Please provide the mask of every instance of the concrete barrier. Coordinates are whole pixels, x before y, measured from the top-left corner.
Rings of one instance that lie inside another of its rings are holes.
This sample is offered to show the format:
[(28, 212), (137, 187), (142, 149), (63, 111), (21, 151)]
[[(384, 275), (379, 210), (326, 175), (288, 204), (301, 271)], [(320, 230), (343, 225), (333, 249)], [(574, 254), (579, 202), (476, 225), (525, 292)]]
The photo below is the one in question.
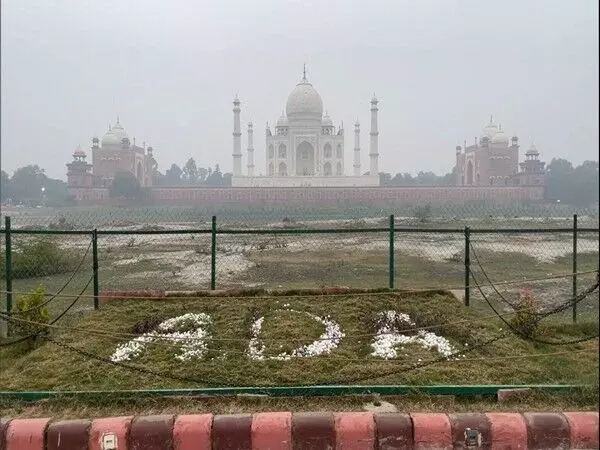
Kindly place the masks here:
[(413, 414), (344, 412), (336, 413), (304, 413), (274, 412), (268, 413), (224, 415), (201, 414), (103, 418), (92, 420), (54, 421), (50, 419), (4, 419), (0, 421), (0, 450), (49, 450), (54, 449), (77, 450), (189, 450), (194, 449), (217, 450), (285, 450), (308, 449), (365, 450), (472, 449), (599, 449), (598, 429), (599, 417), (597, 412), (533, 413), (473, 413), (461, 414), (417, 413)]

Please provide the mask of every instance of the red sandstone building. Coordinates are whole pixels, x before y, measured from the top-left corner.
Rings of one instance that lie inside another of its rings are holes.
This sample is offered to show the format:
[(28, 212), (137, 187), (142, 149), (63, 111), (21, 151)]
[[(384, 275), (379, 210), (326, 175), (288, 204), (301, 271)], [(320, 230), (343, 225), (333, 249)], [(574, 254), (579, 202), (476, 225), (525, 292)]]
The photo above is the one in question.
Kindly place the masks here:
[(502, 128), (494, 123), (493, 118), (490, 118), (490, 122), (484, 127), (482, 136), (471, 146), (464, 145), (464, 149), (460, 146), (456, 146), (456, 186), (544, 186), (544, 163), (539, 160), (539, 153), (533, 145), (526, 153), (526, 160), (519, 164), (519, 140), (517, 136), (513, 136), (510, 140)]

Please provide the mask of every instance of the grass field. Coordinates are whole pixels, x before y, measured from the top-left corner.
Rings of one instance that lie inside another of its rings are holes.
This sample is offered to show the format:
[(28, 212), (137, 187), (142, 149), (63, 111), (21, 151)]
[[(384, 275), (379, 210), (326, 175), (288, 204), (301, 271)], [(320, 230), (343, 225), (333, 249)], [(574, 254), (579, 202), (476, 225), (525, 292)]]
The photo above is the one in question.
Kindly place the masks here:
[[(408, 314), (417, 328), (435, 326), (431, 331), (446, 338), (459, 353), (502, 333), (499, 321), (463, 306), (451, 296), (440, 292), (425, 293), (400, 293), (330, 296), (233, 298), (219, 297), (156, 301), (116, 300), (102, 307), (100, 311), (64, 322), (63, 326), (77, 325), (78, 330), (66, 329), (57, 331), (55, 340), (104, 358), (110, 358), (118, 344), (134, 339), (136, 327), (145, 321), (158, 322), (187, 313), (205, 313), (211, 316), (206, 352), (200, 357), (182, 361), (177, 359), (179, 341), (161, 339), (147, 345), (138, 357), (128, 363), (150, 368), (164, 376), (138, 373), (83, 357), (48, 342), (31, 352), (21, 353), (22, 347), (3, 349), (1, 356), (0, 389), (119, 389), (198, 386), (218, 386), (371, 383), (419, 384), (442, 383), (470, 384), (571, 383), (592, 383), (598, 375), (597, 341), (564, 347), (536, 344), (511, 336), (465, 354), (464, 358), (416, 369), (410, 366), (441, 356), (434, 351), (415, 344), (408, 343), (395, 359), (387, 360), (371, 356), (376, 314), (382, 311), (393, 310)], [(323, 333), (324, 326), (305, 314), (321, 317), (329, 316), (338, 324), (345, 335), (330, 354), (285, 360), (253, 360), (247, 356), (252, 323), (258, 317), (264, 317), (261, 336), (266, 356), (306, 345)], [(596, 326), (593, 321), (572, 326), (549, 323), (542, 331), (544, 337), (554, 339), (593, 334)], [(172, 380), (169, 376), (191, 378), (191, 382)], [(129, 333), (126, 337), (99, 333)], [(559, 351), (560, 355), (538, 356)], [(415, 335), (416, 330), (408, 330), (407, 335)]]
[[(410, 396), (383, 398), (405, 411), (462, 411), (483, 408), (488, 410), (555, 409), (595, 409), (598, 403), (598, 340), (566, 346), (556, 346), (532, 343), (511, 335), (476, 350), (468, 350), (507, 331), (500, 321), (473, 308), (466, 308), (450, 294), (440, 291), (417, 293), (370, 293), (335, 295), (258, 296), (258, 290), (253, 297), (209, 297), (157, 300), (113, 300), (94, 313), (82, 309), (59, 322), (60, 328), (52, 330), (52, 339), (107, 360), (114, 354), (117, 347), (152, 329), (161, 321), (190, 313), (210, 315), (211, 321), (206, 330), (210, 336), (203, 355), (182, 361), (176, 357), (182, 354), (181, 340), (158, 339), (145, 345), (139, 355), (123, 363), (151, 370), (156, 374), (142, 373), (87, 357), (51, 343), (43, 343), (30, 351), (25, 343), (0, 349), (0, 390), (104, 390), (217, 386), (271, 386), (317, 384), (584, 384), (593, 386), (581, 394), (538, 394), (500, 405), (487, 398), (464, 400), (452, 397)], [(207, 411), (218, 413), (281, 410), (361, 410), (370, 397), (308, 398), (131, 399), (108, 396), (104, 398), (56, 399), (34, 404), (6, 401), (0, 404), (7, 415), (71, 417), (140, 413), (144, 414)], [(415, 324), (402, 329), (406, 336), (416, 336), (421, 327), (446, 339), (456, 352), (465, 351), (463, 358), (446, 360), (420, 368), (413, 366), (441, 358), (436, 348), (428, 349), (417, 342), (396, 345), (398, 356), (388, 360), (373, 356), (373, 337), (377, 332), (377, 313), (391, 310), (408, 314)], [(280, 360), (270, 358), (310, 344), (321, 337), (326, 328), (316, 317), (328, 317), (338, 325), (344, 335), (329, 354)], [(571, 325), (549, 322), (540, 329), (538, 337), (555, 340), (570, 340), (597, 333), (597, 322), (589, 321)], [(254, 335), (252, 327), (258, 317), (264, 317), (259, 338), (263, 346), (263, 360), (249, 358), (249, 344)]]

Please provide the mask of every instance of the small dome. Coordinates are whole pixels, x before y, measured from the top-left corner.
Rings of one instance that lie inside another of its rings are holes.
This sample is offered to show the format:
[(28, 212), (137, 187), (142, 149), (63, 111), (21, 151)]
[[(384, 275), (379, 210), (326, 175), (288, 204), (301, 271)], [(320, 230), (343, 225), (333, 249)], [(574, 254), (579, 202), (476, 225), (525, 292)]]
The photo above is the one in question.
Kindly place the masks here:
[(118, 118), (116, 123), (112, 128), (113, 133), (117, 136), (118, 142), (121, 143), (123, 139), (127, 138), (128, 140), (128, 134), (119, 122)]
[(493, 136), (492, 141), (494, 143), (508, 143), (509, 139), (505, 132), (503, 130), (501, 126), (500, 126), (498, 132)]
[(99, 143), (99, 138), (96, 136), (94, 136), (92, 140), (93, 143), (95, 144)]
[(322, 120), (322, 126), (333, 126), (333, 122), (327, 112), (325, 112), (325, 114)]
[[(289, 125), (289, 121), (288, 120), (283, 111), (280, 117), (277, 121), (276, 126), (279, 127), (284, 127)], [(251, 123), (248, 125), (251, 126)]]
[(116, 145), (120, 144), (118, 136), (111, 130), (113, 129), (109, 129), (102, 139), (102, 146), (111, 145)]
[(80, 146), (78, 146), (75, 150), (73, 154), (73, 156), (81, 156), (85, 157), (86, 155), (86, 153), (82, 150)]
[(526, 155), (539, 155), (539, 152), (534, 144), (532, 144), (528, 150), (527, 149)]
[(300, 116), (309, 116), (312, 118), (321, 119), (323, 114), (323, 103), (321, 97), (304, 76), (300, 83), (298, 83), (287, 99), (286, 108), (286, 114), (288, 118), (292, 118)]
[(498, 133), (498, 129), (496, 125), (494, 124), (489, 124), (484, 127), (483, 131), (483, 135), (488, 138), (491, 139)]

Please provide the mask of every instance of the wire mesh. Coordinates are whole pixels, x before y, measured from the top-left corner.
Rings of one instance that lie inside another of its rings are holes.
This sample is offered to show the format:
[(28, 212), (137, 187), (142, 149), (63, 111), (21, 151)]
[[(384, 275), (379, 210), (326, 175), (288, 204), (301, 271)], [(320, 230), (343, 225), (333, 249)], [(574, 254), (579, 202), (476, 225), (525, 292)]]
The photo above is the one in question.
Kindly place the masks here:
[[(578, 232), (577, 241), (577, 272), (591, 272), (598, 269), (599, 265), (599, 258), (600, 236), (599, 231), (593, 232)], [(598, 289), (589, 296), (579, 304), (577, 305), (578, 315), (582, 317), (588, 317), (597, 321), (599, 314), (600, 294)], [(584, 273), (577, 276), (577, 287), (578, 293), (594, 282), (595, 273)]]
[(275, 289), (290, 289), (332, 287), (386, 287), (388, 280), (388, 234), (384, 232), (366, 232), (359, 229), (348, 229), (348, 232), (332, 233), (318, 233), (319, 228), (314, 228), (315, 232), (309, 233), (310, 229), (304, 228), (302, 233), (281, 234), (277, 232), (257, 234), (218, 234), (217, 243), (217, 284), (218, 288), (241, 287), (257, 287)]
[[(94, 309), (92, 296), (93, 290), (90, 280), (93, 274), (93, 263), (91, 245), (91, 236), (87, 235), (75, 236), (57, 236), (22, 234), (12, 234), (12, 272), (13, 308), (17, 304), (19, 297), (33, 291), (40, 286), (46, 293), (51, 294), (60, 293), (47, 306), (51, 318), (62, 312), (80, 293), (84, 294), (71, 309), (70, 314)], [(4, 263), (4, 254), (3, 256), (1, 281), (5, 282)]]
[(599, 224), (599, 207), (577, 208), (569, 205), (547, 204), (525, 204), (497, 205), (478, 202), (465, 204), (421, 205), (383, 208), (375, 205), (361, 204), (351, 204), (339, 206), (264, 205), (226, 205), (189, 207), (179, 206), (110, 206), (55, 208), (44, 207), (36, 208), (17, 207), (3, 208), (3, 214), (11, 216), (14, 228), (46, 229), (105, 229), (110, 228), (127, 229), (134, 227), (155, 226), (197, 228), (209, 226), (212, 215), (218, 216), (220, 226), (248, 228), (276, 224), (286, 221), (312, 226), (327, 221), (336, 223), (370, 221), (386, 221), (390, 214), (395, 214), (399, 226), (426, 228), (462, 228), (467, 225), (473, 228), (495, 229), (502, 228), (562, 228), (571, 226), (573, 214), (579, 214), (579, 227), (597, 228)]
[[(560, 232), (550, 233), (521, 232), (523, 233), (478, 233), (471, 235), (471, 267), (475, 282), (483, 286), (483, 291), (495, 307), (502, 312), (510, 312), (526, 292), (534, 296), (542, 310), (550, 309), (570, 300), (573, 295), (573, 279), (570, 275), (573, 270), (573, 233)], [(477, 287), (472, 287), (472, 305), (478, 308), (489, 309)], [(591, 248), (595, 245), (597, 257), (598, 240), (584, 239), (579, 242), (578, 249)], [(560, 319), (571, 318), (571, 309), (554, 317)], [(499, 293), (490, 286), (490, 282), (495, 285)], [(588, 271), (596, 268), (588, 265)]]
[(175, 234), (101, 234), (98, 238), (99, 282), (102, 291), (129, 291), (146, 290), (155, 291), (208, 289), (210, 285), (211, 247), (210, 234), (194, 233), (177, 233)]
[(464, 274), (464, 233), (415, 232), (397, 231), (395, 235), (395, 287), (407, 289), (422, 289), (427, 288), (452, 290), (459, 298), (463, 298)]

